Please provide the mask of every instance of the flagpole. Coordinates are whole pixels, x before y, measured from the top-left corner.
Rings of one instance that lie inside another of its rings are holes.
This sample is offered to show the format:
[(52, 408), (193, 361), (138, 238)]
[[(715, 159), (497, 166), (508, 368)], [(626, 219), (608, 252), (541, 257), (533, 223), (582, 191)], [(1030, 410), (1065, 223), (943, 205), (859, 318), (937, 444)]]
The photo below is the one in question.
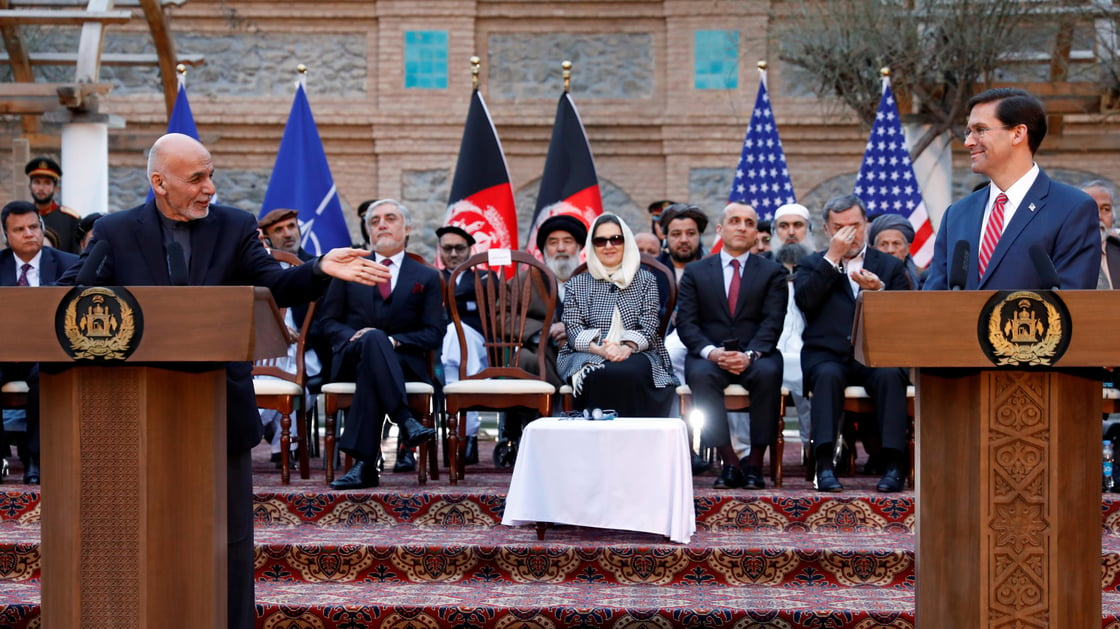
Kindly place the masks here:
[(886, 92), (885, 91), (887, 87), (890, 83), (890, 74), (891, 72), (889, 66), (883, 66), (879, 72), (882, 78), (882, 92)]
[(470, 58), (472, 77), (472, 90), (477, 91), (479, 87), (479, 79), (481, 59), (477, 56), (471, 56)]
[(185, 87), (185, 77), (187, 69), (185, 64), (178, 64), (176, 67), (178, 85), (179, 89)]
[(303, 63), (298, 64), (296, 69), (298, 74), (297, 81), (297, 85), (303, 87), (306, 91), (306, 78), (308, 67)]
[(562, 73), (564, 85), (563, 93), (570, 93), (571, 83), (571, 76), (572, 62), (568, 60), (564, 60), (561, 65), (563, 71)]
[(765, 60), (761, 60), (756, 63), (760, 78), (761, 82), (765, 84), (767, 75), (767, 69), (768, 65)]

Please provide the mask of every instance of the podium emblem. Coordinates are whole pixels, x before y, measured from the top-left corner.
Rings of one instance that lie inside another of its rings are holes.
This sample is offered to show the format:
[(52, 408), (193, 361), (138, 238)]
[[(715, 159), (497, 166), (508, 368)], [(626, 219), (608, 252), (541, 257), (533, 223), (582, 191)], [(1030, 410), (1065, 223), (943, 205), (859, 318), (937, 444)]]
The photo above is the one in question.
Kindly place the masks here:
[(98, 360), (111, 361), (128, 359), (142, 337), (142, 315), (138, 303), (128, 291), (121, 287), (76, 287), (70, 291), (60, 303), (56, 313), (56, 333), (64, 350), (75, 360)]
[(1065, 352), (1069, 342), (1071, 328), (1069, 311), (1055, 293), (1048, 291), (1002, 291), (990, 298), (981, 311), (978, 324), (978, 334), (981, 348), (995, 366), (1030, 367), (1052, 367)]

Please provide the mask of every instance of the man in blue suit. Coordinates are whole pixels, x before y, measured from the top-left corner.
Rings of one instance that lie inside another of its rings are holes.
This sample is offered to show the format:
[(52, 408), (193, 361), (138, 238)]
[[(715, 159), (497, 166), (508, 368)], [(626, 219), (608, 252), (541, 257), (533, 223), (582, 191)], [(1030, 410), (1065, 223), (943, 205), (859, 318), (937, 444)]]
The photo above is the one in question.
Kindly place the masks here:
[(880, 492), (896, 492), (902, 490), (907, 442), (907, 375), (901, 368), (869, 368), (854, 359), (851, 335), (857, 296), (863, 290), (896, 290), (909, 288), (902, 261), (867, 245), (867, 214), (862, 201), (856, 195), (842, 195), (831, 199), (823, 207), (825, 233), (830, 237), (828, 249), (799, 260), (793, 281), (795, 302), (805, 316), (801, 361), (805, 390), (811, 394), (811, 431), (816, 461), (816, 486), (819, 491), (834, 492), (843, 490), (833, 470), (833, 451), (843, 404), (845, 387), (851, 385), (864, 386), (874, 404), (887, 468), (877, 487)]
[[(687, 264), (680, 283), (676, 331), (688, 351), (685, 361), (685, 376), (697, 405), (704, 413), (703, 444), (717, 449), (723, 460), (723, 468), (714, 485), (718, 488), (738, 488), (763, 489), (765, 485), (761, 468), (765, 451), (776, 439), (780, 408), (783, 361), (776, 345), (782, 331), (788, 297), (787, 272), (781, 265), (750, 252), (757, 239), (757, 214), (751, 206), (733, 202), (724, 208), (717, 230), (724, 244), (721, 253)], [(751, 400), (749, 435), (742, 435), (739, 441), (751, 443), (750, 455), (739, 461), (731, 440), (731, 430), (722, 392), (730, 384), (739, 384), (749, 389)]]
[(969, 119), (963, 142), (969, 150), (972, 171), (989, 177), (992, 183), (947, 208), (936, 237), (934, 256), (923, 288), (927, 290), (948, 290), (953, 251), (961, 240), (971, 245), (963, 289), (1051, 289), (1037, 271), (1029, 250), (1039, 244), (1054, 263), (1061, 289), (1094, 289), (1097, 283), (1101, 259), (1097, 204), (1085, 192), (1050, 179), (1034, 161), (1034, 156), (1047, 131), (1046, 113), (1041, 101), (1021, 89), (997, 88), (975, 95), (969, 102)]
[[(109, 243), (108, 253), (96, 276), (95, 284), (113, 286), (172, 286), (167, 248), (173, 241), (182, 247), (188, 286), (268, 286), (281, 308), (316, 299), (331, 277), (366, 284), (388, 281), (388, 270), (363, 257), (363, 251), (346, 248), (335, 249), (308, 263), (285, 269), (270, 256), (258, 238), (257, 222), (253, 215), (239, 209), (211, 204), (215, 191), (213, 160), (208, 150), (196, 140), (181, 134), (167, 134), (156, 140), (149, 153), (147, 172), (155, 199), (133, 209), (104, 216), (96, 222), (91, 246), (82, 257), (83, 265), (101, 241)], [(236, 362), (227, 364), (227, 451), (228, 627), (250, 629), (255, 625), (253, 565), (253, 498), (250, 449), (261, 441), (262, 433), (251, 376), (252, 363)], [(74, 283), (80, 265), (74, 265), (59, 281), (63, 284)]]
[[(63, 273), (78, 260), (78, 256), (50, 247), (44, 247), (44, 221), (34, 204), (24, 201), (13, 201), (4, 206), (0, 213), (0, 222), (9, 248), (0, 252), (0, 286), (44, 286), (54, 284)], [(28, 401), (26, 409), (26, 456), (24, 460), (23, 483), (38, 484), (40, 479), (39, 466), (40, 441), (39, 434), (39, 371), (37, 363), (0, 363), (0, 382), (25, 381), (28, 386)], [(2, 421), (0, 421), (0, 459), (9, 452)]]
[(389, 268), (392, 282), (375, 287), (359, 286), (338, 282), (332, 283), (320, 305), (322, 331), (331, 344), (333, 354), (332, 379), (356, 382), (356, 389), (339, 444), (339, 449), (359, 460), (346, 475), (331, 483), (334, 489), (357, 489), (379, 486), (377, 460), (380, 454), (383, 422), (387, 415), (399, 428), (403, 448), (411, 449), (433, 438), (436, 430), (424, 426), (411, 416), (407, 403), (405, 380), (430, 382), (428, 371), (429, 352), (440, 347), (445, 328), (440, 275), (435, 268), (412, 259), (404, 250), (411, 227), (411, 217), (405, 205), (393, 200), (383, 200), (370, 205), (364, 218), (374, 252), (368, 257)]

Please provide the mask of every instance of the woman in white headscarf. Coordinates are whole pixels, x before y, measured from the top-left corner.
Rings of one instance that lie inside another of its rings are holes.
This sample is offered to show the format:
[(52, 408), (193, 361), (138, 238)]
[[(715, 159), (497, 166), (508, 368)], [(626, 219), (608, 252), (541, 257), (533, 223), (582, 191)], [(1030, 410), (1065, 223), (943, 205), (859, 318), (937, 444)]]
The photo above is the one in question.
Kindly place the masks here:
[(612, 409), (621, 417), (664, 417), (670, 414), (677, 384), (662, 338), (658, 335), (660, 298), (656, 278), (640, 266), (640, 254), (630, 228), (617, 216), (609, 213), (598, 216), (590, 228), (586, 249), (588, 271), (571, 278), (566, 285), (563, 314), (568, 339), (557, 358), (558, 372), (574, 387), (576, 407), (582, 409)]

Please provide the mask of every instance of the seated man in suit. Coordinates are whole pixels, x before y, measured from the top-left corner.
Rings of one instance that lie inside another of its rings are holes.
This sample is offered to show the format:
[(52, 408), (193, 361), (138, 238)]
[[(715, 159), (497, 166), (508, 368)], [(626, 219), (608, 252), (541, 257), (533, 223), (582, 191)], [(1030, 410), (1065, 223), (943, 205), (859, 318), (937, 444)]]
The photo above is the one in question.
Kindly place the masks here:
[(354, 381), (357, 387), (339, 444), (340, 449), (358, 460), (346, 475), (332, 483), (334, 489), (355, 489), (379, 486), (377, 463), (380, 454), (383, 423), (386, 416), (397, 424), (406, 447), (413, 448), (435, 437), (435, 430), (425, 427), (412, 417), (408, 408), (405, 387), (406, 380), (428, 381), (428, 353), (439, 346), (445, 328), (438, 271), (412, 259), (405, 252), (405, 244), (411, 229), (411, 216), (405, 205), (393, 200), (383, 200), (369, 206), (365, 219), (374, 252), (369, 258), (389, 267), (391, 282), (372, 287), (333, 281), (320, 305), (323, 332), (330, 341), (333, 352), (332, 379)]
[[(703, 443), (718, 449), (724, 464), (715, 488), (765, 488), (761, 467), (765, 450), (776, 440), (781, 396), (782, 358), (776, 347), (785, 317), (788, 290), (785, 269), (779, 264), (750, 253), (757, 237), (758, 214), (748, 204), (730, 203), (724, 210), (717, 228), (724, 245), (720, 253), (689, 264), (681, 278), (676, 322), (678, 334), (688, 351), (685, 363), (686, 378), (697, 407), (704, 412)], [(723, 394), (724, 387), (734, 383), (746, 387), (751, 393), (750, 437), (741, 436), (739, 441), (751, 443), (750, 454), (740, 461), (734, 450)]]
[[(4, 206), (0, 213), (0, 222), (9, 248), (0, 251), (0, 286), (42, 286), (54, 284), (69, 267), (78, 261), (78, 256), (50, 247), (44, 247), (44, 221), (33, 204), (25, 201), (13, 201)], [(0, 383), (15, 381), (26, 381), (29, 389), (26, 413), (27, 436), (23, 483), (39, 484), (39, 454), (40, 448), (39, 427), (39, 371), (37, 363), (2, 363), (0, 367)], [(5, 440), (3, 423), (0, 419), (0, 460), (9, 453), (9, 446)]]
[(900, 492), (906, 468), (907, 422), (907, 375), (902, 368), (870, 368), (854, 360), (851, 335), (857, 296), (861, 290), (901, 290), (909, 288), (902, 262), (867, 245), (867, 216), (863, 203), (856, 195), (841, 195), (828, 200), (823, 209), (825, 232), (830, 239), (828, 249), (800, 260), (794, 276), (795, 301), (806, 318), (801, 359), (805, 390), (812, 395), (811, 414), (812, 436), (816, 461), (816, 486), (819, 491), (836, 492), (843, 490), (833, 470), (833, 451), (843, 406), (845, 386), (864, 386), (874, 404), (880, 430), (886, 469), (877, 487), (880, 492)]

